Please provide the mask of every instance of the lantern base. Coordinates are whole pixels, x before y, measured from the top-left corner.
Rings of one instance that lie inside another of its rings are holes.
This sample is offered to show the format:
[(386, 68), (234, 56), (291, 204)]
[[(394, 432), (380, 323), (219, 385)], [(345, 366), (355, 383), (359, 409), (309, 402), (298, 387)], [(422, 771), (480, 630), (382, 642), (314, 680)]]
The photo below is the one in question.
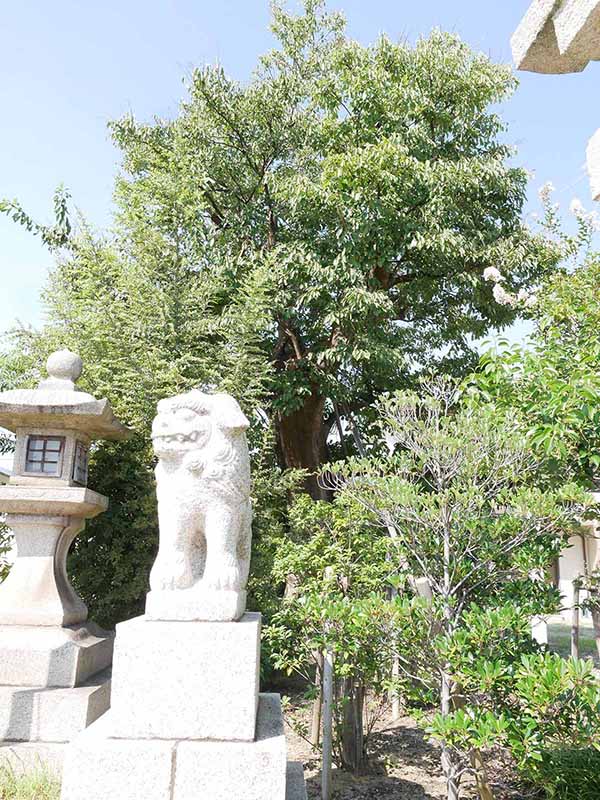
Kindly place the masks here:
[(114, 635), (103, 630), (91, 622), (84, 625), (67, 627), (0, 625), (0, 687), (73, 687), (80, 686), (91, 678), (109, 667), (112, 661)]
[(0, 686), (0, 761), (2, 754), (2, 746), (8, 742), (39, 743), (43, 744), (67, 742), (103, 714), (110, 707), (110, 669), (96, 676), (81, 686), (73, 688), (49, 688), (45, 687), (27, 688), (8, 686)]

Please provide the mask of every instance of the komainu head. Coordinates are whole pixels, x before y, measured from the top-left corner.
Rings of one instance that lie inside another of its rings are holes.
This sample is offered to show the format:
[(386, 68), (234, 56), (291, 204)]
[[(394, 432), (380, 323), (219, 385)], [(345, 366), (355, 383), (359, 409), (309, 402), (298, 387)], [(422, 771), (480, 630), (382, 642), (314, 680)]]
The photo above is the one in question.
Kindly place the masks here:
[(194, 451), (204, 449), (217, 431), (229, 438), (244, 431), (249, 427), (249, 423), (235, 399), (228, 394), (207, 394), (199, 390), (195, 389), (187, 393), (159, 401), (158, 412), (152, 427), (152, 437), (155, 453), (160, 458), (170, 459)]

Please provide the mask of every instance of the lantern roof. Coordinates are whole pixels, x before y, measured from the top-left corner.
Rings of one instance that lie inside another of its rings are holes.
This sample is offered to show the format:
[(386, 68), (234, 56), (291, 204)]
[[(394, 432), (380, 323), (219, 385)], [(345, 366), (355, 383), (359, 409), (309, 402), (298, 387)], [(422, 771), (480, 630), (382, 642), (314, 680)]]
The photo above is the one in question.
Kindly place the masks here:
[(0, 426), (14, 432), (19, 428), (27, 427), (80, 430), (92, 439), (127, 439), (132, 432), (117, 420), (107, 399), (96, 400), (92, 395), (77, 389), (76, 382), (81, 374), (83, 367), (81, 357), (67, 350), (54, 352), (47, 360), (48, 378), (41, 381), (36, 389), (25, 389), (11, 390), (0, 393)]

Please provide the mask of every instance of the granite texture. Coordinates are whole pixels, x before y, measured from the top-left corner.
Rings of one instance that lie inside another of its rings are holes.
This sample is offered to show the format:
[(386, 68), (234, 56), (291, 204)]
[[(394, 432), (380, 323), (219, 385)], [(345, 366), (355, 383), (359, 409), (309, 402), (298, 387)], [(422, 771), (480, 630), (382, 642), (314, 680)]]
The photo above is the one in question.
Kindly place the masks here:
[(288, 762), (287, 767), (286, 790), (285, 800), (307, 800), (307, 790), (304, 775), (303, 763), (299, 762)]
[(79, 356), (67, 350), (62, 350), (51, 354), (47, 361), (48, 378), (41, 381), (37, 389), (17, 389), (0, 393), (0, 426), (16, 432), (19, 427), (28, 427), (40, 425), (47, 427), (56, 427), (86, 431), (92, 438), (115, 439), (127, 439), (132, 433), (115, 418), (109, 402), (105, 399), (97, 400), (90, 394), (77, 390), (75, 384), (82, 371), (82, 363)]
[(0, 739), (6, 741), (58, 743), (67, 742), (106, 712), (110, 705), (110, 671), (105, 671), (84, 685), (76, 688), (27, 688), (0, 686)]
[(249, 741), (254, 738), (259, 684), (260, 614), (248, 613), (236, 623), (210, 622), (185, 622), (149, 621), (143, 616), (118, 625), (113, 664), (112, 714), (114, 735), (134, 738), (221, 739)]
[(555, 0), (534, 0), (529, 8), (511, 39), (513, 58), (518, 69), (528, 71), (553, 74), (579, 72), (585, 68), (588, 60), (582, 59), (578, 60), (560, 52), (552, 16), (557, 4)]
[(225, 590), (215, 591), (199, 585), (188, 589), (165, 591), (152, 591), (147, 594), (146, 601), (146, 618), (153, 620), (172, 620), (190, 621), (194, 620), (213, 621), (237, 621), (243, 615), (246, 607), (246, 591), (237, 591)]
[[(569, 73), (582, 71), (591, 61), (600, 60), (600, 0), (534, 0), (511, 39), (513, 57), (518, 69), (544, 73)], [(593, 200), (600, 200), (600, 131), (591, 139), (587, 152), (587, 162)]]
[(292, 776), (287, 798), (291, 800), (304, 800), (298, 766), (287, 769), (283, 718), (279, 695), (260, 695), (256, 742), (148, 740), (113, 737), (113, 714), (112, 710), (76, 737), (66, 750), (61, 800), (195, 800), (286, 800), (286, 777)]
[(587, 64), (590, 60), (600, 60), (600, 0), (566, 0), (558, 5), (552, 19), (559, 51), (574, 62)]
[[(159, 740), (114, 739), (109, 737), (111, 711), (107, 713), (74, 739), (67, 748), (64, 765), (61, 800), (172, 800), (172, 785), (176, 745), (175, 741)], [(203, 797), (200, 786), (198, 796)]]
[[(25, 485), (17, 485), (18, 478), (11, 478), (11, 482), (0, 487), (0, 508), (8, 514), (23, 515), (49, 515), (53, 517), (63, 517), (70, 516), (82, 518), (91, 518), (107, 510), (108, 506), (108, 500), (105, 496), (85, 487), (54, 486), (47, 486), (33, 485), (31, 477)], [(11, 520), (7, 520), (7, 525), (12, 528)]]
[[(153, 446), (158, 459), (156, 476), (160, 537), (158, 554), (150, 575), (151, 594), (148, 609), (154, 619), (229, 620), (239, 618), (246, 607), (239, 601), (244, 598), (250, 559), (252, 510), (250, 500), (250, 462), (245, 432), (249, 424), (234, 398), (225, 394), (205, 394), (197, 389), (187, 393), (160, 401), (152, 429)], [(235, 602), (220, 593), (236, 593)], [(179, 591), (180, 608), (176, 609)]]
[(175, 777), (173, 797), (177, 800), (198, 800), (200, 786), (202, 797), (206, 800), (285, 800), (286, 788), (286, 747), (283, 718), (279, 695), (261, 693), (255, 742), (200, 742), (196, 741), (180, 742), (177, 748)]
[[(30, 514), (7, 514), (6, 522), (15, 535), (17, 557), (6, 580), (0, 586), (0, 625), (27, 626), (66, 626), (84, 622), (88, 615), (87, 607), (71, 586), (66, 570), (66, 559), (69, 548), (77, 534), (83, 529), (83, 518), (70, 516), (54, 516), (52, 511), (47, 511), (48, 515), (34, 514), (32, 507)], [(12, 506), (5, 496), (7, 492), (14, 494), (23, 491), (21, 487), (3, 486), (0, 490), (0, 510)], [(36, 505), (35, 500), (21, 500), (24, 508)], [(40, 493), (40, 489), (26, 489), (27, 494)], [(48, 496), (56, 490), (44, 489)], [(0, 640), (0, 651), (4, 644)]]
[(73, 687), (81, 684), (108, 667), (112, 659), (114, 636), (89, 622), (87, 625), (62, 628), (7, 625), (0, 627), (0, 686), (25, 687)]

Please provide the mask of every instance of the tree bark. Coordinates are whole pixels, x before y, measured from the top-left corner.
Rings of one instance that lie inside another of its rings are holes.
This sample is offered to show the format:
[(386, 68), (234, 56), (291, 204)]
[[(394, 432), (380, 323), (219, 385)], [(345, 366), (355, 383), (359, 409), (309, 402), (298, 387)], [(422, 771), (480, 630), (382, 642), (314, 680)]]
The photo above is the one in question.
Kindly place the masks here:
[(323, 736), (321, 792), (322, 800), (331, 800), (332, 788), (332, 763), (333, 741), (333, 705), (334, 673), (333, 654), (328, 648), (324, 654), (323, 683)]
[[(459, 800), (460, 782), (459, 771), (451, 748), (443, 741), (442, 746), (441, 764), (443, 773), (446, 780), (447, 788), (447, 800)], [(449, 675), (443, 671), (441, 683), (441, 714), (445, 717), (449, 715), (451, 711), (451, 684)]]
[[(591, 612), (592, 619), (593, 625), (594, 635), (598, 656), (600, 659), (600, 611), (596, 608), (592, 607)], [(595, 601), (599, 600), (596, 596)]]
[(308, 473), (303, 487), (314, 500), (329, 500), (328, 492), (319, 486), (317, 474), (325, 460), (325, 428), (323, 419), (325, 399), (314, 386), (313, 391), (300, 408), (285, 416), (280, 417), (278, 423), (279, 442), (285, 469), (305, 469)]
[(362, 775), (366, 763), (364, 737), (364, 686), (352, 678), (345, 678), (341, 685), (340, 699), (342, 704), (341, 724), (341, 755), (343, 768), (357, 776)]
[(316, 696), (313, 702), (312, 713), (310, 742), (316, 749), (320, 744), (322, 708), (323, 700), (323, 668), (324, 666), (322, 653), (316, 652), (314, 655), (316, 665), (315, 672), (315, 680)]
[(579, 629), (580, 625), (579, 617), (580, 595), (580, 579), (578, 578), (573, 581), (573, 598), (572, 615), (571, 638), (571, 654), (572, 658), (579, 659), (579, 637), (580, 633)]
[(493, 792), (487, 781), (487, 773), (481, 753), (479, 750), (472, 750), (470, 756), (470, 761), (475, 773), (476, 784), (480, 800), (495, 800)]

